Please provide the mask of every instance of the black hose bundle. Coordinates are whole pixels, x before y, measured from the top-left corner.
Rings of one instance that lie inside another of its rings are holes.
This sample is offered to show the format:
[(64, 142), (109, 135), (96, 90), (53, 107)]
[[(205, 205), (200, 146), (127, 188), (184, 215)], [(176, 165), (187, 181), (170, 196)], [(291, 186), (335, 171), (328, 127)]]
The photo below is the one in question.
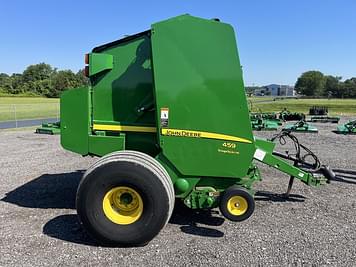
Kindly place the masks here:
[[(295, 149), (295, 153), (285, 152), (288, 154), (284, 158), (291, 160), (298, 164), (301, 168), (305, 168), (312, 172), (318, 172), (321, 167), (321, 163), (317, 156), (308, 148), (299, 142), (298, 138), (289, 131), (282, 131), (273, 137), (269, 140), (273, 142), (277, 139), (281, 145), (286, 145), (288, 138), (292, 141)], [(275, 151), (275, 155), (281, 156), (283, 155)]]
[[(321, 173), (327, 178), (327, 182), (330, 182), (332, 180), (345, 182), (350, 183), (356, 183), (349, 180), (356, 180), (356, 170), (336, 168), (333, 169), (326, 165), (321, 165), (321, 163), (317, 156), (308, 148), (300, 143), (297, 137), (290, 132), (292, 131), (282, 131), (274, 136), (269, 140), (273, 142), (277, 139), (281, 145), (286, 145), (288, 138), (292, 141), (295, 149), (295, 153), (290, 153), (286, 150), (286, 154), (274, 151), (273, 154), (282, 158), (289, 160), (294, 161), (294, 165), (310, 173)], [(290, 181), (288, 192), (290, 191), (291, 185), (292, 184)]]

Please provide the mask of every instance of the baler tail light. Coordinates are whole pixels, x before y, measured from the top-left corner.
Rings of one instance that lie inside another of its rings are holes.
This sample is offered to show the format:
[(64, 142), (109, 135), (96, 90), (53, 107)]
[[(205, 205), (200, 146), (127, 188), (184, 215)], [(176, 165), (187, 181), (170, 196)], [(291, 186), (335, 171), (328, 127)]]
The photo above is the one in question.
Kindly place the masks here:
[(85, 64), (84, 71), (83, 69), (84, 76), (89, 77), (89, 65), (88, 67), (89, 63), (89, 54), (87, 54), (89, 53), (85, 54), (84, 58)]
[(89, 63), (89, 54), (85, 54), (85, 64), (88, 65)]

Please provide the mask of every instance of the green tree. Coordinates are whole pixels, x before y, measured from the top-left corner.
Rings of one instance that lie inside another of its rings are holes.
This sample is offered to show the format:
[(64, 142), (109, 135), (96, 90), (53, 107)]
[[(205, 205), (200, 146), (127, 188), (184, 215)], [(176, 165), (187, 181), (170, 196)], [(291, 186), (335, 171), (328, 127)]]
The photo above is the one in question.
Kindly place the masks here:
[(80, 70), (76, 73), (76, 77), (81, 86), (88, 85), (89, 85), (89, 81), (88, 76), (87, 78), (84, 74), (84, 69), (81, 70)]
[(0, 73), (0, 91), (7, 93), (10, 93), (12, 88), (12, 83), (11, 78), (8, 74), (4, 73)]
[(23, 88), (24, 82), (23, 84), (22, 74), (15, 73), (11, 75), (12, 88), (10, 93), (15, 94), (23, 93), (25, 89)]
[(342, 93), (340, 86), (340, 81), (342, 77), (327, 75), (329, 76), (325, 76), (325, 89), (324, 94), (328, 96), (330, 91), (331, 96), (337, 97), (341, 97)]
[(324, 94), (325, 88), (325, 76), (319, 71), (307, 71), (302, 74), (298, 79), (295, 85), (295, 88), (297, 92), (303, 95), (310, 96), (320, 96)]
[(23, 80), (26, 84), (26, 82), (31, 82), (48, 79), (50, 78), (54, 71), (52, 67), (48, 64), (42, 63), (38, 63), (40, 64), (31, 65), (27, 67), (22, 76), (23, 76)]
[(32, 95), (40, 95), (50, 97), (56, 97), (60, 96), (61, 92), (69, 88), (74, 88), (89, 84), (88, 78), (84, 76), (82, 69), (76, 73), (74, 73), (70, 70), (65, 70), (57, 71), (57, 69), (48, 64), (42, 63), (28, 66), (22, 74), (13, 74), (10, 76), (5, 73), (0, 73), (0, 91), (5, 93), (16, 94), (24, 93)]
[(59, 97), (62, 92), (67, 89), (72, 88), (78, 87), (82, 85), (83, 85), (82, 81), (80, 80), (76, 74), (75, 74), (70, 70), (60, 70), (62, 71), (55, 72), (52, 76), (52, 87), (50, 91), (46, 96), (51, 97)]
[(342, 89), (343, 93), (342, 97), (349, 98), (355, 98), (356, 96), (356, 78), (354, 77), (349, 79), (348, 79), (343, 82), (342, 85)]
[(49, 94), (49, 93), (52, 89), (51, 80), (49, 79), (43, 79), (45, 80), (30, 81), (23, 84), (21, 88), (22, 88), (22, 93), (26, 93), (30, 95), (40, 95), (45, 96)]

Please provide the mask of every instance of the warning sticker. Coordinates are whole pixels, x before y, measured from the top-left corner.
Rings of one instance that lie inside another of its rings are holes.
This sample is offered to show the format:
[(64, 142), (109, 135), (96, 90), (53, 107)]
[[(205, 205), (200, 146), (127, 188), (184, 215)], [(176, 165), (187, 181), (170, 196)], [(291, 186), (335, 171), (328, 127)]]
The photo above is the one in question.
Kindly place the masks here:
[(161, 108), (160, 115), (161, 127), (168, 127), (169, 115), (169, 109), (167, 108)]
[(260, 149), (256, 149), (255, 153), (254, 154), (254, 158), (260, 161), (263, 161), (266, 154), (266, 152)]

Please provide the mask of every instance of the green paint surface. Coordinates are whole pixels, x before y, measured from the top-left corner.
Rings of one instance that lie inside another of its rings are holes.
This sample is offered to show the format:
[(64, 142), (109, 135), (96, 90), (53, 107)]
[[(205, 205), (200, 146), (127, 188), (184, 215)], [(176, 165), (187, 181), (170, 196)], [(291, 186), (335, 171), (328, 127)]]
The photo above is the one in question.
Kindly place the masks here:
[[(225, 177), (241, 177), (245, 176), (252, 159), (254, 148), (252, 132), (248, 114), (248, 110), (234, 32), (231, 26), (220, 22), (183, 15), (169, 20), (153, 24), (152, 29), (152, 49), (157, 117), (157, 121), (160, 122), (160, 109), (169, 108), (168, 128), (202, 131), (229, 135), (244, 138), (253, 142), (249, 144), (233, 142), (234, 149), (224, 147), (225, 140), (170, 136), (159, 135), (160, 144), (164, 154), (176, 167), (183, 175), (191, 175)], [(161, 131), (161, 124), (157, 125)]]
[[(127, 149), (143, 152), (157, 159), (168, 172), (177, 191), (176, 197), (184, 199), (184, 203), (191, 208), (211, 208), (218, 204), (220, 192), (235, 184), (244, 187), (253, 195), (252, 184), (261, 179), (258, 168), (253, 163), (256, 147), (265, 155), (257, 159), (287, 174), (295, 176), (307, 184), (320, 184), (319, 180), (273, 155), (274, 143), (256, 139), (253, 136), (234, 31), (230, 25), (218, 21), (202, 19), (185, 15), (153, 24), (150, 30), (94, 48), (91, 55), (92, 61), (89, 65), (91, 86), (67, 91), (61, 96), (61, 143), (64, 148), (83, 155), (93, 155), (102, 156), (111, 152)], [(145, 132), (133, 130), (133, 126), (141, 127), (148, 126), (156, 128), (157, 132)], [(93, 130), (93, 124), (106, 124), (105, 130)], [(161, 132), (169, 129), (176, 134), (166, 135)], [(115, 131), (113, 126), (121, 126), (120, 131)]]

